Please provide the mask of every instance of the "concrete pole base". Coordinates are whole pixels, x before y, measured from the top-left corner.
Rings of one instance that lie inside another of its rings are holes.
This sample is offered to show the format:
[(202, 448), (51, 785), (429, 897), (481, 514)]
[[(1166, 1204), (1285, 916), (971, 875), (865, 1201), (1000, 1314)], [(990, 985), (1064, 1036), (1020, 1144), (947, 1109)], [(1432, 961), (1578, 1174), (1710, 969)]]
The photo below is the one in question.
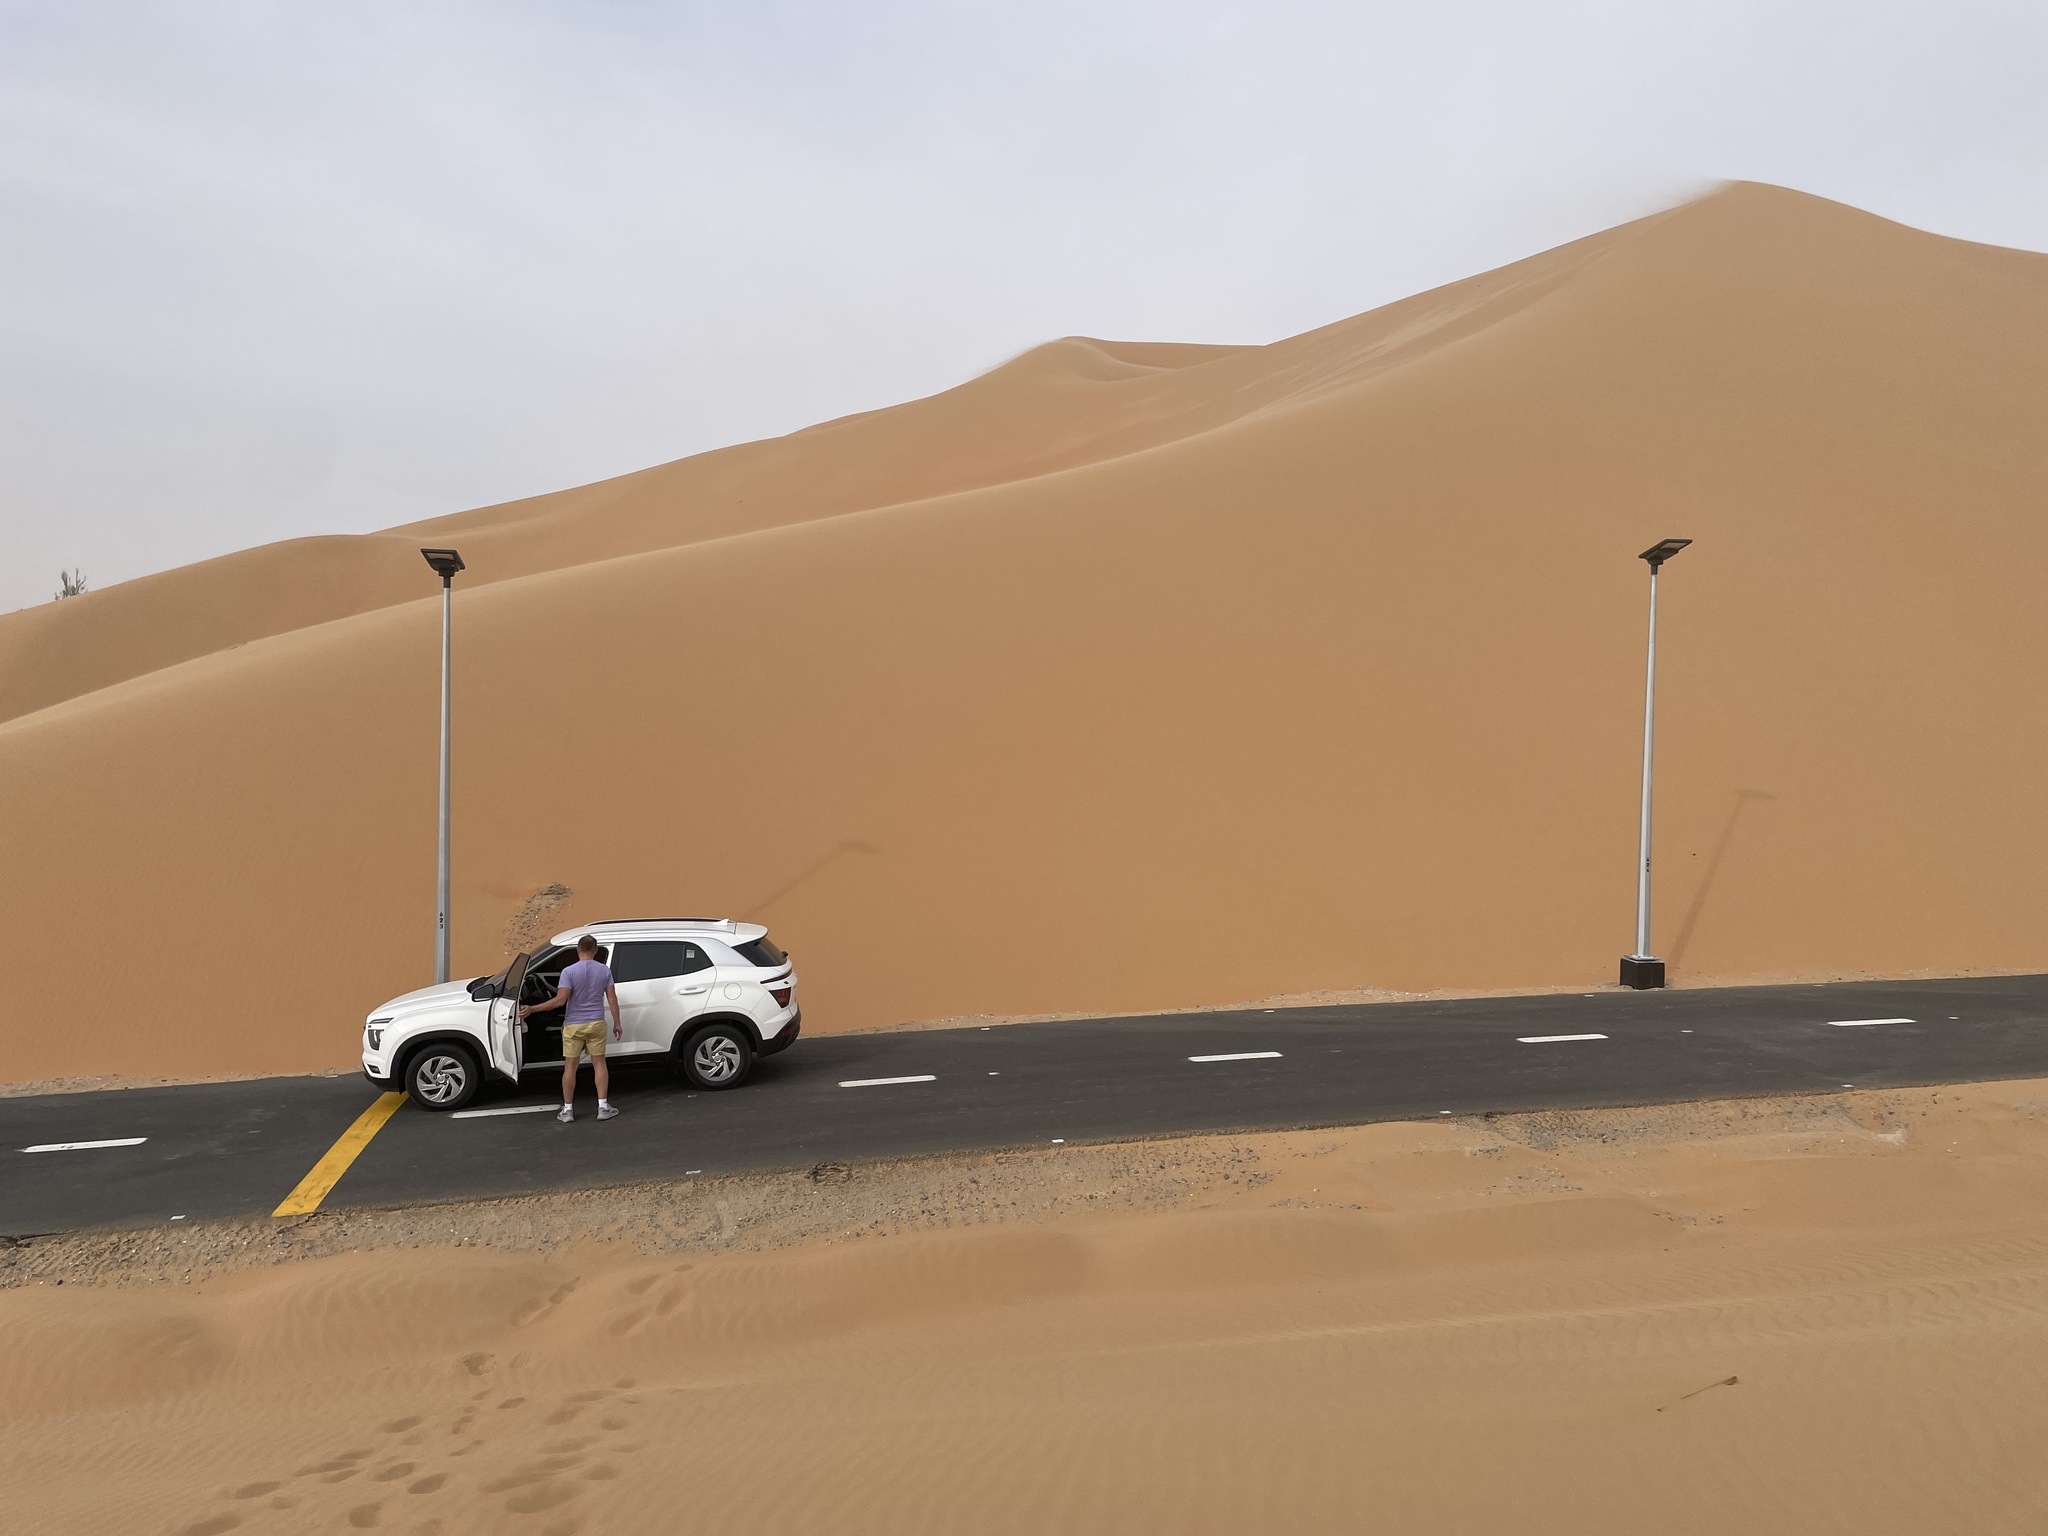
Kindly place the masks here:
[(1623, 987), (1640, 990), (1665, 988), (1666, 983), (1665, 966), (1663, 961), (1654, 957), (1631, 955), (1621, 958), (1619, 980)]

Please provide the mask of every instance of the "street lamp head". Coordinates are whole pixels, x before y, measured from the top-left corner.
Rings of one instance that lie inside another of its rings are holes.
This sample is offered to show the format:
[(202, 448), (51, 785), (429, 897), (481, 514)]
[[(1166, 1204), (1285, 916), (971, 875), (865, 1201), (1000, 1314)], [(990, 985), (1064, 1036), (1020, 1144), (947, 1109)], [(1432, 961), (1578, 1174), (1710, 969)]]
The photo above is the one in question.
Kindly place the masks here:
[(457, 550), (446, 548), (424, 548), (420, 551), (428, 564), (442, 579), (445, 584), (451, 582), (455, 574), (466, 568)]
[(1676, 538), (1665, 538), (1638, 556), (1649, 563), (1653, 573), (1665, 562), (1691, 543), (1692, 539)]

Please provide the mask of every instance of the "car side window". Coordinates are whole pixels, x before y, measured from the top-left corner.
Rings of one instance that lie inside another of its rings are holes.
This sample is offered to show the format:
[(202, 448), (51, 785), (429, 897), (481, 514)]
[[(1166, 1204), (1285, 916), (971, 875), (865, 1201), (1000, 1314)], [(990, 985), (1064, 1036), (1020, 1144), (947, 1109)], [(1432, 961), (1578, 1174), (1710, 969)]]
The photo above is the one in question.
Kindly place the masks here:
[(712, 962), (699, 945), (685, 941), (637, 941), (617, 944), (610, 966), (616, 983), (623, 983), (685, 975), (711, 966)]
[(564, 946), (543, 950), (529, 962), (525, 984), (522, 990), (522, 1001), (529, 1004), (544, 1002), (552, 998), (559, 988), (561, 972), (573, 957), (573, 952)]

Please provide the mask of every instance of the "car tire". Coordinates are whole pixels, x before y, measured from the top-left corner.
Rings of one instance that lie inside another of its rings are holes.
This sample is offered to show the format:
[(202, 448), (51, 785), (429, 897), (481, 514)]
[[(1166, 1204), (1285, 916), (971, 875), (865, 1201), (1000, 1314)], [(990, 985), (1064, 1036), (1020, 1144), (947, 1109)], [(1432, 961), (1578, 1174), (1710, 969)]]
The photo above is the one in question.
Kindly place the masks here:
[(728, 1023), (714, 1023), (700, 1028), (689, 1034), (678, 1053), (682, 1070), (691, 1087), (705, 1091), (719, 1091), (739, 1086), (750, 1073), (755, 1055), (750, 1037), (742, 1027)]
[(481, 1084), (481, 1070), (475, 1054), (461, 1045), (437, 1043), (421, 1049), (407, 1064), (404, 1079), (407, 1096), (422, 1108), (433, 1112), (445, 1112), (460, 1109), (474, 1098)]

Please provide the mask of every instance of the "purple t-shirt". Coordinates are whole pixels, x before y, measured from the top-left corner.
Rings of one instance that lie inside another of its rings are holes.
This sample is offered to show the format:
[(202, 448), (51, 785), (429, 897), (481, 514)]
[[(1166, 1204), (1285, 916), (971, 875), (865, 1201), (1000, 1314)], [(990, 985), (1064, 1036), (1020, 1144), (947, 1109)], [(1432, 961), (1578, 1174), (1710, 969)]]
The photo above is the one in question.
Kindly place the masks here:
[(561, 972), (559, 985), (569, 993), (564, 1012), (564, 1024), (585, 1023), (605, 1019), (605, 991), (615, 983), (608, 966), (593, 959), (579, 959)]

